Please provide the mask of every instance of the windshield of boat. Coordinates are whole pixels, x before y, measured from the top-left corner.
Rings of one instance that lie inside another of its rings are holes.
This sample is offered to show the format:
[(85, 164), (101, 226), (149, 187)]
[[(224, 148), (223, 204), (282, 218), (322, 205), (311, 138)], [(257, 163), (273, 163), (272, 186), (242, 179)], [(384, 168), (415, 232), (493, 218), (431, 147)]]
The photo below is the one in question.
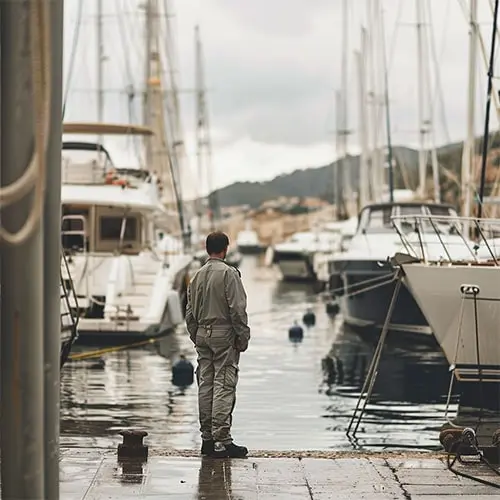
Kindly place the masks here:
[[(434, 221), (425, 220), (425, 215), (440, 216), (457, 216), (456, 211), (445, 205), (430, 205), (408, 204), (406, 205), (384, 205), (367, 207), (361, 212), (359, 230), (362, 234), (391, 233), (395, 230), (394, 224), (402, 234), (406, 234), (415, 231), (417, 220), (421, 232), (450, 232), (450, 228), (457, 224), (453, 221)], [(417, 219), (410, 216), (422, 216)], [(392, 217), (397, 217), (393, 222)]]

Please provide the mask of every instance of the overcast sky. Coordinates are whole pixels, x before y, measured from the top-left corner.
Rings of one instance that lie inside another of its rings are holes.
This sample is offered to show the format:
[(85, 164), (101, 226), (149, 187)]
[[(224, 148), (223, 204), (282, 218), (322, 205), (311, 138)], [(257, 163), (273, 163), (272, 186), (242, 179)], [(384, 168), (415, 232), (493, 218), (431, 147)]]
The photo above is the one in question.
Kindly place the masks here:
[[(264, 180), (295, 169), (326, 164), (336, 156), (335, 139), (335, 89), (340, 88), (342, 9), (342, 0), (169, 0), (170, 19), (176, 31), (177, 73), (181, 89), (182, 116), (192, 173), (195, 167), (194, 132), (195, 128), (194, 83), (194, 26), (200, 24), (205, 61), (205, 74), (211, 129), (215, 183), (218, 187), (239, 180)], [(432, 3), (432, 15), (435, 58), (430, 57), (427, 63), (432, 79), (430, 92), (434, 103), (435, 140), (439, 144), (464, 138), (466, 127), (467, 63), (468, 24), (460, 5), (470, 2), (455, 0), (421, 0), (426, 9)], [(104, 0), (105, 64), (105, 120), (115, 122), (140, 121), (140, 98), (136, 98), (130, 114), (124, 89), (132, 83), (140, 91), (144, 81), (143, 34), (144, 16), (138, 0)], [(393, 143), (418, 146), (416, 0), (384, 0), (383, 5), (389, 67), (389, 88)], [(84, 0), (78, 45), (70, 83), (65, 119), (70, 120), (96, 120), (96, 92), (95, 0)], [(350, 151), (359, 151), (357, 77), (353, 54), (359, 48), (361, 24), (366, 25), (366, 0), (349, 0), (348, 99), (349, 127), (353, 132), (349, 139)], [(66, 0), (65, 51), (65, 75), (68, 80), (73, 41), (78, 18), (79, 0)], [(482, 133), (486, 88), (484, 59), (478, 56), (477, 133)], [(106, 141), (117, 164), (135, 164), (133, 151), (115, 139)], [(491, 23), (490, 0), (479, 0), (481, 29), (489, 51)], [(437, 67), (444, 97), (445, 121), (437, 98), (435, 80)], [(431, 37), (431, 26), (427, 23), (423, 29)], [(492, 128), (498, 124), (493, 118)]]

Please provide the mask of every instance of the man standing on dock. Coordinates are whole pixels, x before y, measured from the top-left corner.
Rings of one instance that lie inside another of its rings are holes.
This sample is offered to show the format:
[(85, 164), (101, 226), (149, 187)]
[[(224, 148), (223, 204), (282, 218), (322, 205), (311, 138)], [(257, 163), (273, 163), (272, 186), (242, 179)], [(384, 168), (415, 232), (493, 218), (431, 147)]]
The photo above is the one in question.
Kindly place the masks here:
[(206, 238), (206, 250), (209, 256), (208, 260), (192, 279), (188, 289), (188, 299), (186, 313), (187, 329), (198, 353), (198, 364), (197, 371), (200, 427), (203, 442), (201, 450), (202, 455), (224, 458), (245, 457), (248, 453), (248, 448), (234, 444), (230, 432), (235, 401), (240, 353), (246, 351), (250, 337), (250, 332), (246, 310), (247, 298), (238, 270), (225, 262), (229, 241), (228, 236), (221, 232), (213, 232)]

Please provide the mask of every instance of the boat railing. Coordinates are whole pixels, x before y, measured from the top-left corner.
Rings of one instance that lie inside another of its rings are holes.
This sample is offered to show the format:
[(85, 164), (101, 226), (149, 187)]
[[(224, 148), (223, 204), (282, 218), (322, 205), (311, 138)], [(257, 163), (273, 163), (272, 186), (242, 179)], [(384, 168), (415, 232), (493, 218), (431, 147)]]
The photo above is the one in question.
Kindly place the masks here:
[[(414, 257), (425, 262), (479, 262), (497, 265), (500, 254), (500, 219), (465, 217), (454, 215), (449, 216), (418, 214), (413, 215), (399, 215), (391, 217), (392, 224), (397, 232), (406, 251)], [(470, 228), (474, 236), (469, 235), (466, 228)]]
[(62, 158), (62, 184), (69, 184), (90, 185), (99, 184), (103, 184), (106, 182), (107, 168), (105, 164), (95, 160), (84, 162), (76, 162), (68, 158)]

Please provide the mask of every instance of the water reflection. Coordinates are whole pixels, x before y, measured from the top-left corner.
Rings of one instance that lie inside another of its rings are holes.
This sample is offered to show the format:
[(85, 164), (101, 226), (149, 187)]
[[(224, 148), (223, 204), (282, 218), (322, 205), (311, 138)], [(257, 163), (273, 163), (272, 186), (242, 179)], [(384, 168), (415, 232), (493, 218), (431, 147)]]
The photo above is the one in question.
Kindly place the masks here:
[[(241, 271), (248, 295), (252, 339), (250, 348), (242, 357), (233, 429), (236, 441), (253, 449), (352, 449), (344, 435), (375, 347), (361, 340), (355, 333), (341, 328), (341, 318), (329, 319), (320, 298), (314, 296), (311, 286), (278, 282), (273, 271), (261, 266), (258, 260), (245, 257)], [(147, 431), (150, 446), (161, 448), (199, 448), (196, 383), (184, 389), (172, 384), (172, 367), (182, 356), (196, 364), (195, 352), (185, 331), (180, 331), (146, 348), (109, 354), (102, 358), (67, 364), (62, 373), (61, 441), (63, 446), (114, 447), (122, 440), (117, 433), (124, 428), (137, 427)], [(394, 446), (428, 448), (439, 446), (438, 433), (443, 421), (449, 378), (448, 366), (442, 355), (434, 349), (408, 346), (389, 346), (384, 352), (371, 404), (359, 430), (359, 445), (371, 448)], [(308, 307), (316, 314), (316, 326), (305, 329), (300, 343), (290, 342), (288, 332), (295, 319), (300, 322)], [(451, 410), (456, 410), (456, 395)]]
[[(374, 402), (388, 401), (419, 404), (440, 403), (445, 402), (450, 380), (449, 366), (443, 355), (438, 351), (429, 347), (410, 344), (406, 349), (389, 342), (385, 347), (381, 360), (372, 396)], [(351, 330), (344, 328), (339, 335), (327, 357), (323, 361), (323, 366), (325, 377), (325, 382), (329, 387), (329, 392), (336, 386), (346, 386), (339, 391), (343, 393), (349, 392), (351, 388), (356, 392), (361, 389), (375, 350), (375, 346), (362, 340), (356, 333)], [(457, 395), (459, 387), (458, 383), (455, 387)]]
[[(369, 447), (408, 447), (431, 448), (438, 446), (437, 433), (443, 422), (450, 380), (448, 365), (443, 355), (431, 347), (409, 344), (407, 349), (389, 342), (384, 349), (372, 395), (358, 433), (358, 445)], [(360, 393), (375, 349), (374, 345), (363, 341), (353, 330), (343, 329), (339, 334), (329, 353), (322, 361), (324, 377), (325, 391), (335, 402), (342, 397), (353, 407)], [(337, 421), (341, 418), (338, 411), (339, 405), (334, 403), (328, 407), (329, 417)], [(460, 388), (456, 385), (451, 400), (451, 411), (455, 413)]]
[(231, 471), (232, 467), (231, 460), (216, 460), (204, 457), (201, 459), (201, 465), (199, 470), (198, 487), (198, 499), (203, 500), (209, 498), (237, 498), (232, 495), (232, 480)]

